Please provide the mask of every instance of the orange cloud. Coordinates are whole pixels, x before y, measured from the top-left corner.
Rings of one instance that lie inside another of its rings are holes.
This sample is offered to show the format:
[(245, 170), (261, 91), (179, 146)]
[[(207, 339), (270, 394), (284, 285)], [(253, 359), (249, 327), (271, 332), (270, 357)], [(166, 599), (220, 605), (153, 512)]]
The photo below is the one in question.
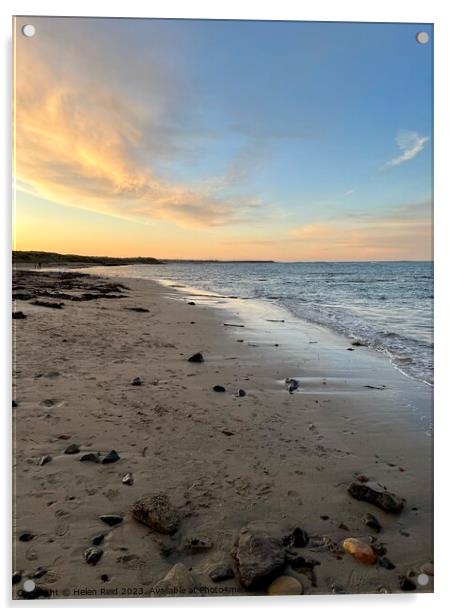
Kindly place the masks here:
[[(105, 213), (132, 220), (146, 221), (157, 219), (170, 221), (184, 227), (211, 227), (237, 222), (257, 203), (255, 199), (228, 199), (218, 196), (218, 188), (222, 188), (221, 181), (195, 185), (172, 182), (155, 172), (155, 162), (162, 155), (166, 155), (169, 147), (162, 132), (164, 106), (157, 101), (154, 106), (141, 104), (121, 91), (121, 83), (114, 87), (99, 78), (99, 70), (93, 71), (91, 78), (69, 64), (62, 67), (58, 62), (58, 49), (32, 48), (29, 41), (17, 39), (16, 43), (15, 124), (15, 160), (16, 178), (25, 190), (64, 205)], [(159, 78), (156, 89), (163, 87)]]
[(430, 204), (423, 203), (401, 208), (383, 216), (367, 215), (351, 216), (338, 220), (314, 223), (300, 227), (291, 231), (290, 235), (297, 245), (300, 255), (315, 254), (318, 259), (348, 260), (414, 259), (432, 259), (432, 226)]

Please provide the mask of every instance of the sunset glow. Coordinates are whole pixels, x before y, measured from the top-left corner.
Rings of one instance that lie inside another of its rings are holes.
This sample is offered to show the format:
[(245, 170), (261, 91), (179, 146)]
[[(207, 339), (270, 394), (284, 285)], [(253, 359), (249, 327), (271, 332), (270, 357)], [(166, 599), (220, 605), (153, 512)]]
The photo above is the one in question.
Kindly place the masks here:
[[(20, 30), (31, 18), (15, 19), (15, 165), (16, 179), (14, 249), (97, 255), (211, 259), (341, 260), (431, 259), (431, 101), (417, 93), (430, 91), (424, 84), (431, 79), (431, 47), (415, 44), (415, 25), (375, 25), (298, 23), (32, 18), (37, 34), (28, 40)], [(379, 43), (383, 27), (386, 36), (384, 50)], [(390, 102), (384, 93), (393, 92)]]

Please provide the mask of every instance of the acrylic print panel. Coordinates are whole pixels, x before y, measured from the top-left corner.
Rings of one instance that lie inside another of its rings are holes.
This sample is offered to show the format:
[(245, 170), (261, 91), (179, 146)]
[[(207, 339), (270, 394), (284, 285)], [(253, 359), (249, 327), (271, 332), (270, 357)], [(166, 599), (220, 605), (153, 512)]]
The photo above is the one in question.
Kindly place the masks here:
[(14, 20), (14, 185), (13, 322), (14, 341), (13, 416), (14, 425), (13, 594), (15, 599), (59, 598), (433, 592), (432, 495), (432, 74), (433, 28), (427, 24), (332, 23), (20, 17)]

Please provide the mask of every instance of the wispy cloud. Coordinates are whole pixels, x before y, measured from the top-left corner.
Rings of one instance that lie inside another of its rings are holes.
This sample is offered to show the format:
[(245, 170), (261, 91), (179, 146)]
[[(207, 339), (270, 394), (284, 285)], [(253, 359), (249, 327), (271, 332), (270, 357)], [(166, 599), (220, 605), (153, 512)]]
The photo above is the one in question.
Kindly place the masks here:
[(397, 145), (402, 152), (399, 156), (392, 159), (385, 163), (383, 168), (387, 168), (397, 166), (412, 159), (423, 150), (424, 147), (429, 138), (421, 136), (416, 131), (402, 131), (397, 134), (396, 141)]
[(256, 150), (240, 152), (219, 177), (195, 181), (175, 181), (162, 171), (161, 162), (180, 155), (180, 144), (190, 143), (190, 134), (179, 135), (178, 123), (186, 112), (180, 97), (174, 92), (176, 75), (155, 74), (150, 71), (140, 77), (147, 80), (146, 92), (156, 93), (153, 98), (143, 101), (133, 96), (119, 79), (106, 79), (94, 62), (104, 63), (92, 54), (90, 72), (76, 64), (78, 56), (64, 58), (62, 67), (55, 49), (25, 47), (21, 40), (17, 55), (16, 114), (16, 177), (31, 192), (62, 205), (91, 210), (137, 221), (165, 220), (186, 228), (204, 228), (238, 223), (252, 216), (260, 201), (255, 195), (229, 196), (225, 191), (227, 182), (234, 180), (239, 187), (243, 176), (252, 171)]
[[(365, 213), (339, 217), (330, 220), (314, 222), (294, 229), (290, 232), (290, 237), (298, 242), (300, 254), (315, 254), (324, 259), (349, 259), (353, 260), (368, 259), (392, 259), (431, 258), (432, 224), (430, 203), (424, 202), (398, 207), (383, 215)], [(423, 247), (422, 256), (418, 250)]]

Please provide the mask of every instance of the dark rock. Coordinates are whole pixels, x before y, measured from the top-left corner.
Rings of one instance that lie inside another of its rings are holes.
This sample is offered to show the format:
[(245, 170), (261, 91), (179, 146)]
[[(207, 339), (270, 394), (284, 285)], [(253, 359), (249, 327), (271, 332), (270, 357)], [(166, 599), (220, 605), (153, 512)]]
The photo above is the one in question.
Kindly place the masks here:
[(365, 525), (379, 533), (381, 531), (382, 527), (379, 521), (370, 513), (367, 513), (362, 517), (362, 521)]
[(220, 385), (216, 385), (213, 387), (213, 391), (218, 392), (226, 392), (226, 390), (224, 386)]
[(28, 317), (21, 311), (16, 311), (12, 313), (12, 318), (15, 319), (25, 319)]
[(283, 544), (287, 546), (299, 548), (305, 547), (309, 541), (309, 537), (306, 531), (298, 527), (296, 527), (289, 535), (283, 538)]
[(198, 352), (188, 358), (188, 361), (194, 363), (200, 363), (204, 362), (204, 358), (202, 354), (203, 353)]
[(141, 386), (143, 383), (142, 379), (140, 377), (136, 377), (131, 381), (131, 385), (136, 386)]
[(19, 541), (23, 542), (27, 542), (31, 541), (34, 537), (34, 536), (32, 533), (28, 532), (24, 532), (19, 535)]
[(346, 349), (349, 351), (353, 351), (356, 350), (350, 347)]
[(353, 482), (349, 485), (348, 490), (349, 494), (355, 499), (373, 504), (383, 510), (390, 513), (400, 513), (404, 506), (403, 500), (396, 496), (396, 495), (386, 491), (378, 491), (366, 485), (357, 482)]
[(133, 505), (132, 512), (133, 517), (139, 522), (162, 534), (174, 534), (178, 528), (180, 520), (179, 512), (172, 506), (167, 495), (162, 493), (151, 496), (147, 496), (139, 500)]
[(195, 552), (199, 552), (208, 550), (212, 548), (212, 543), (210, 539), (203, 537), (191, 537), (185, 541), (184, 545), (184, 549), (188, 551)]
[(105, 536), (104, 534), (96, 534), (91, 540), (92, 545), (97, 546), (101, 545), (103, 543)]
[(100, 578), (102, 582), (108, 582), (110, 578), (109, 577), (107, 574), (102, 574)]
[(379, 558), (378, 563), (380, 566), (386, 569), (391, 570), (395, 569), (395, 566), (386, 556), (382, 556), (384, 557)]
[(103, 554), (103, 550), (97, 547), (89, 547), (85, 552), (84, 556), (85, 560), (88, 564), (93, 565), (93, 566), (97, 564), (101, 558)]
[(12, 400), (12, 408), (14, 408), (18, 407), (18, 402), (17, 404), (16, 400)]
[(234, 434), (235, 433), (226, 429), (223, 429), (222, 432), (224, 435), (229, 436), (233, 436)]
[(286, 382), (289, 393), (293, 393), (295, 391), (299, 388), (299, 381), (293, 378), (286, 378), (285, 382)]
[(320, 565), (320, 562), (314, 559), (307, 559), (300, 555), (293, 554), (289, 552), (287, 555), (287, 561), (290, 566), (295, 570), (312, 569), (316, 566)]
[(42, 597), (47, 598), (51, 596), (51, 590), (36, 585), (33, 590), (29, 591), (22, 589), (19, 594), (23, 599), (27, 600), (31, 600), (38, 599)]
[(352, 346), (360, 347), (363, 346), (368, 346), (367, 343), (366, 343), (359, 341), (354, 341), (353, 343), (352, 341)]
[(31, 304), (42, 307), (44, 307), (56, 309), (61, 309), (65, 306), (63, 302), (51, 302), (40, 300), (34, 300)]
[(38, 567), (36, 571), (33, 573), (31, 577), (34, 579), (39, 579), (45, 575), (47, 574), (47, 569), (46, 569), (43, 567)]
[(412, 591), (416, 590), (416, 587), (415, 583), (405, 576), (400, 576), (399, 579), (401, 591)]
[(140, 307), (127, 307), (124, 309), (131, 311), (133, 311), (139, 313), (148, 313), (149, 311), (148, 309)]
[(209, 570), (208, 574), (212, 581), (217, 582), (223, 581), (225, 580), (234, 578), (235, 576), (234, 572), (231, 566), (227, 564), (218, 564), (213, 567)]
[(131, 486), (134, 482), (133, 475), (130, 473), (128, 473), (123, 476), (122, 481), (123, 484)]
[(13, 585), (17, 584), (22, 580), (22, 576), (21, 572), (14, 572), (12, 575), (12, 583)]
[(98, 454), (96, 453), (90, 452), (92, 453), (83, 454), (80, 458), (80, 462), (89, 462), (98, 463), (100, 462), (100, 458)]
[(330, 585), (330, 589), (332, 594), (349, 594), (347, 590), (342, 586), (341, 585), (336, 583), (333, 583)]
[(249, 589), (265, 585), (271, 582), (285, 565), (286, 561), (286, 552), (281, 539), (270, 535), (264, 530), (245, 527), (240, 532), (237, 549), (234, 556), (237, 563), (240, 581), (244, 587)]
[(70, 444), (64, 451), (64, 453), (69, 455), (76, 454), (80, 452), (80, 450), (79, 446), (75, 444)]
[(190, 301), (186, 303), (191, 306), (195, 306), (196, 305), (194, 301)]
[(123, 521), (123, 517), (121, 515), (113, 514), (105, 514), (99, 517), (105, 523), (110, 526), (113, 526), (117, 525)]
[(44, 455), (40, 460), (39, 463), (40, 466), (43, 466), (48, 463), (52, 461), (52, 456), (48, 455)]
[(120, 456), (118, 454), (115, 450), (111, 450), (102, 460), (102, 464), (109, 464), (114, 463), (120, 460)]
[(239, 389), (238, 392), (238, 396), (241, 397), (245, 397), (246, 395), (246, 391), (242, 389)]

